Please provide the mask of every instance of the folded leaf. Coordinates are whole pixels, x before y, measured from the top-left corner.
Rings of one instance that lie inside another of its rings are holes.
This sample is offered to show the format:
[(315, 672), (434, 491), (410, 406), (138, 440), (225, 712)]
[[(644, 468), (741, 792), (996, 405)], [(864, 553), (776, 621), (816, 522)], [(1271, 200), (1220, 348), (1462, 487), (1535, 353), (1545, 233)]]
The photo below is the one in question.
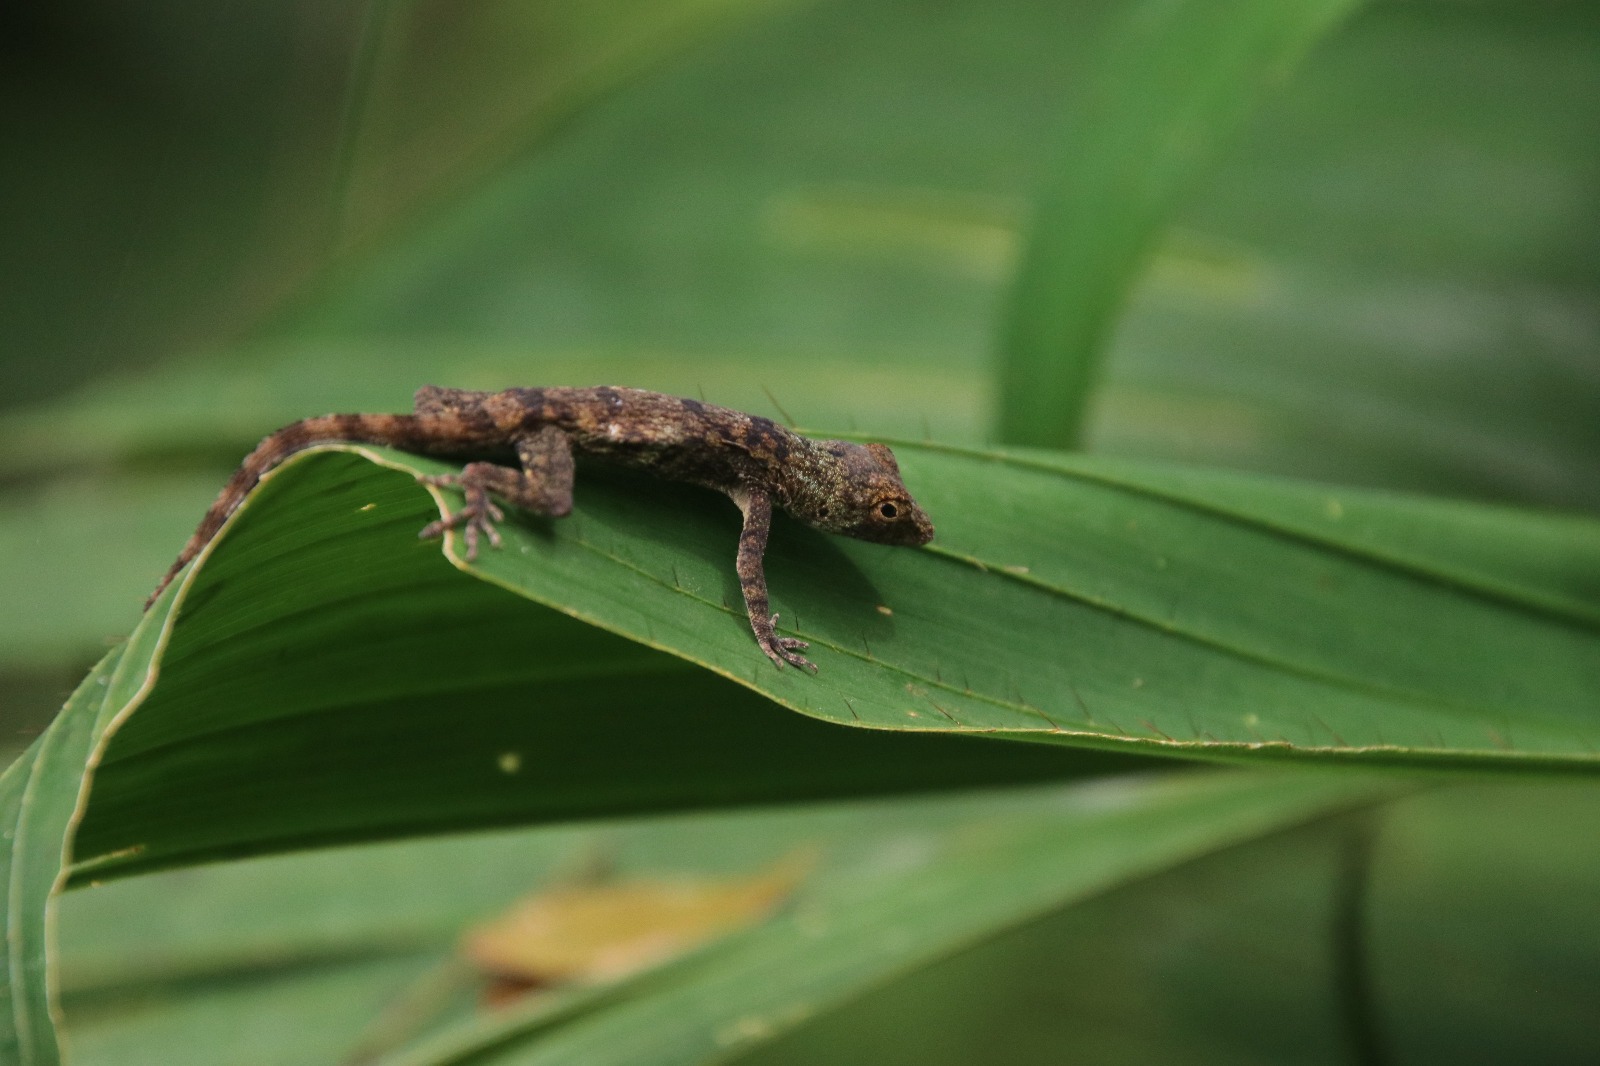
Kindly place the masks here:
[[(464, 578), (415, 533), (437, 510), (413, 476), (441, 466), (387, 451), (343, 445), (306, 453), (277, 469), (0, 783), (8, 824), (12, 1038), (30, 1048), (49, 1030), (45, 908), (68, 856), (77, 881), (227, 856), (474, 826), (1048, 778), (1125, 769), (1145, 755), (1591, 770), (1600, 733), (1589, 697), (1600, 677), (1594, 590), (1600, 587), (1600, 523), (1100, 460), (1019, 457), (897, 444), (903, 473), (940, 528), (925, 551), (859, 544), (780, 523), (768, 566), (778, 609), (811, 644), (819, 675), (775, 670), (753, 646), (731, 565), (738, 513), (714, 494), (586, 467), (574, 516), (556, 523), (520, 515), (505, 523), (506, 548), (483, 555)], [(962, 732), (1042, 743), (964, 743)]]

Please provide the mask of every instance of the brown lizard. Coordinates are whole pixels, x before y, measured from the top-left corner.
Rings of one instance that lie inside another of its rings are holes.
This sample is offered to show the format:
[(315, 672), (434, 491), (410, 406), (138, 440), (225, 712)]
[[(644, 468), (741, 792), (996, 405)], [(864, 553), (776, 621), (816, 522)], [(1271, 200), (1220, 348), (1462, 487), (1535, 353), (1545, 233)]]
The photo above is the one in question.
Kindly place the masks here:
[(421, 477), (426, 484), (461, 488), (465, 505), (420, 530), (420, 538), (434, 538), (451, 529), (462, 529), (469, 561), (476, 558), (480, 536), (499, 548), (502, 538), (494, 525), (505, 517), (491, 496), (549, 518), (566, 516), (573, 506), (574, 452), (727, 493), (744, 514), (735, 567), (756, 641), (775, 664), (817, 669), (799, 653), (808, 643), (775, 633), (763, 563), (774, 503), (813, 528), (879, 543), (910, 546), (929, 543), (934, 526), (904, 487), (894, 455), (886, 445), (809, 439), (767, 419), (702, 402), (630, 388), (532, 388), (485, 392), (425, 386), (415, 394), (414, 414), (333, 414), (296, 421), (265, 438), (231, 477), (145, 607), (214, 536), (264, 474), (295, 453), (319, 443), (346, 441), (385, 445), (425, 455), (472, 460), (457, 474)]

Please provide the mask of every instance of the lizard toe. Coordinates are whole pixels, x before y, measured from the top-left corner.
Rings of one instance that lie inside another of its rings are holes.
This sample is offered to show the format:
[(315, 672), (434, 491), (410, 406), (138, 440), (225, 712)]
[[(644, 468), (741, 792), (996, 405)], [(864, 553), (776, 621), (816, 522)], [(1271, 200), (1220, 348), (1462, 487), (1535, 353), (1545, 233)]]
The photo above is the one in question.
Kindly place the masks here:
[(453, 529), (461, 530), (465, 544), (465, 559), (469, 562), (475, 561), (481, 539), (487, 539), (491, 545), (497, 549), (503, 547), (503, 539), (494, 523), (504, 520), (504, 512), (485, 497), (470, 502), (459, 510), (426, 525), (417, 535), (424, 540), (436, 538)]
[[(798, 653), (798, 649), (809, 648), (809, 642), (793, 637), (780, 636), (770, 630), (760, 642), (764, 651), (780, 669), (786, 663), (816, 674), (817, 666)], [(770, 624), (775, 625), (780, 615), (774, 613), (770, 619)]]
[(787, 663), (814, 674), (818, 671), (816, 665), (803, 656), (785, 647), (782, 654)]

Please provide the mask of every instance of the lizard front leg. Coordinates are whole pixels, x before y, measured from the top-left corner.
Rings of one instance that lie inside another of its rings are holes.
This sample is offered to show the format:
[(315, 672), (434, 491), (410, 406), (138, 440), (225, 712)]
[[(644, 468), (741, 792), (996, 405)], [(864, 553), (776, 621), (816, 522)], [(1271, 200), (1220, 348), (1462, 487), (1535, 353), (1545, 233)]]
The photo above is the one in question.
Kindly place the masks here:
[(815, 672), (817, 667), (797, 651), (809, 646), (806, 641), (777, 635), (774, 628), (778, 615), (771, 614), (763, 561), (771, 520), (771, 497), (766, 491), (749, 487), (732, 490), (729, 494), (742, 511), (744, 519), (739, 541), (736, 568), (750, 623), (760, 647), (780, 669), (785, 662)]
[(503, 543), (495, 524), (505, 518), (491, 498), (491, 494), (521, 509), (550, 517), (564, 517), (571, 512), (573, 500), (574, 463), (567, 435), (552, 425), (514, 441), (521, 467), (518, 471), (490, 462), (474, 462), (464, 467), (460, 474), (423, 476), (418, 481), (435, 486), (461, 487), (466, 498), (464, 507), (422, 528), (418, 537), (428, 539), (442, 535), (447, 529), (462, 528), (469, 562), (476, 558), (480, 534), (498, 548)]

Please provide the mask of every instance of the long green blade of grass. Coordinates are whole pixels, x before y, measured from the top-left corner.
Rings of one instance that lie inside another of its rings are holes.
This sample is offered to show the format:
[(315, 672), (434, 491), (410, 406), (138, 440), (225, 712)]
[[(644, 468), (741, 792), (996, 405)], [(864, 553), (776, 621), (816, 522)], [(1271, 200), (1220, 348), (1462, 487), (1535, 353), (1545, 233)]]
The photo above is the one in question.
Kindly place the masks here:
[(1014, 444), (1067, 448), (1079, 446), (1089, 398), (1114, 325), (1158, 237), (1204, 169), (1275, 83), (1282, 81), (1308, 47), (1358, 5), (1356, 0), (1184, 0), (1130, 5), (1120, 32), (1110, 34), (1067, 125), (1062, 160), (1038, 199), (1014, 289), (1001, 352), (1000, 440)]

